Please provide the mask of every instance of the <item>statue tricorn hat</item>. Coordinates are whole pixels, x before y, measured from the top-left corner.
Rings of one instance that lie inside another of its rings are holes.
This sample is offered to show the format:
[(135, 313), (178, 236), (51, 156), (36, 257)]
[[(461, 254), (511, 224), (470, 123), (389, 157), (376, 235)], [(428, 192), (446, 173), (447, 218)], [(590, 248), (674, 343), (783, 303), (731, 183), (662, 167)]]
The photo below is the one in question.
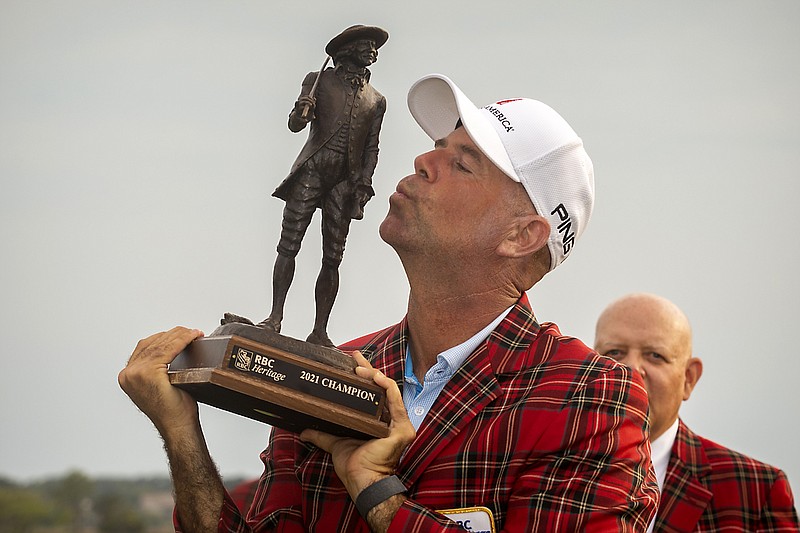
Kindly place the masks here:
[(333, 56), (340, 47), (345, 44), (356, 40), (367, 39), (374, 41), (376, 48), (380, 48), (388, 39), (388, 32), (376, 26), (354, 25), (344, 30), (326, 45), (325, 50), (328, 55)]

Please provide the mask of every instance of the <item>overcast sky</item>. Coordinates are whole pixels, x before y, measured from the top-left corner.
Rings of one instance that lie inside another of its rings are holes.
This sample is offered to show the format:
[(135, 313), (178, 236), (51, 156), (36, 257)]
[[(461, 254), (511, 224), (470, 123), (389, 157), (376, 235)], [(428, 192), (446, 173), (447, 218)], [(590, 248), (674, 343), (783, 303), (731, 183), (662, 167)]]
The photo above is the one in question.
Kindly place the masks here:
[[(800, 5), (797, 1), (641, 2), (471, 2), (466, 0), (385, 2), (264, 2), (3, 1), (0, 5), (0, 249), (3, 253), (0, 307), (0, 475), (26, 481), (79, 469), (91, 475), (167, 474), (165, 458), (155, 429), (118, 388), (116, 376), (140, 338), (180, 323), (210, 332), (226, 310), (261, 320), (269, 312), (271, 274), (283, 203), (269, 195), (288, 171), (307, 134), (289, 133), (285, 122), (305, 74), (320, 67), (327, 41), (351, 23), (379, 24), (391, 34), (372, 70), (372, 83), (388, 100), (373, 198), (362, 221), (353, 223), (342, 269), (341, 292), (331, 317), (330, 336), (338, 343), (401, 320), (409, 290), (398, 258), (376, 232), (398, 179), (412, 171), (412, 158), (432, 145), (407, 112), (404, 96), (415, 79), (432, 72), (446, 73), (478, 104), (519, 96), (541, 99), (559, 111), (580, 134), (595, 165), (597, 198), (593, 220), (569, 259), (529, 294), (539, 320), (558, 322), (563, 332), (593, 343), (595, 319), (609, 301), (631, 291), (650, 291), (671, 299), (686, 312), (695, 330), (695, 354), (705, 361), (705, 373), (681, 415), (696, 432), (784, 469), (797, 491), (800, 486), (799, 359), (795, 351), (800, 295), (797, 203), (800, 198)], [(212, 452), (224, 475), (257, 475), (268, 426), (203, 406), (202, 419)], [(313, 286), (321, 256), (316, 218), (301, 250), (283, 332), (304, 339), (313, 323)]]

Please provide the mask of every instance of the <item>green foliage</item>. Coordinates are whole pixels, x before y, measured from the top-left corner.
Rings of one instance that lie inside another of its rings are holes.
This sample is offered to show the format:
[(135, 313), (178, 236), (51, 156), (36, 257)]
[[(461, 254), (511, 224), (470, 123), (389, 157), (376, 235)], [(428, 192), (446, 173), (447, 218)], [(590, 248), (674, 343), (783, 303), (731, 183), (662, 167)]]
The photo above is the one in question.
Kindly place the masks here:
[(94, 490), (93, 483), (89, 477), (78, 471), (71, 471), (61, 478), (56, 480), (50, 487), (49, 494), (52, 499), (68, 517), (73, 531), (82, 531), (90, 521), (91, 498)]
[(109, 494), (98, 497), (95, 501), (95, 510), (99, 517), (98, 530), (103, 533), (141, 533), (145, 531), (145, 522), (140, 513), (138, 513), (134, 506), (118, 495), (114, 494)]
[(40, 494), (24, 488), (3, 485), (0, 489), (0, 533), (23, 533), (32, 530), (33, 526), (50, 525), (64, 522), (64, 517), (58, 513), (55, 505), (47, 500)]
[(58, 477), (22, 484), (0, 475), (0, 533), (66, 533), (78, 531), (82, 533), (161, 533), (172, 531), (171, 506), (171, 482), (168, 477), (129, 479), (104, 478), (92, 479), (77, 470)]
[(82, 502), (93, 494), (93, 484), (92, 480), (82, 473), (77, 471), (71, 471), (66, 475), (55, 483), (50, 492), (54, 499), (69, 509), (77, 509), (81, 507)]

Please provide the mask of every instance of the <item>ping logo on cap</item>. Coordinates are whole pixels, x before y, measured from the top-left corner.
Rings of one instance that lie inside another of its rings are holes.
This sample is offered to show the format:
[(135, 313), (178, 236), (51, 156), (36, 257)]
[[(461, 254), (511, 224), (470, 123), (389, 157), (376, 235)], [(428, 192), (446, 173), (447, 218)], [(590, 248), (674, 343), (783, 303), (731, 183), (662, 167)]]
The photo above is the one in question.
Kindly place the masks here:
[(549, 214), (558, 216), (560, 222), (557, 228), (558, 232), (562, 234), (562, 242), (563, 252), (565, 256), (570, 252), (575, 240), (575, 233), (572, 229), (572, 221), (566, 208), (562, 202)]

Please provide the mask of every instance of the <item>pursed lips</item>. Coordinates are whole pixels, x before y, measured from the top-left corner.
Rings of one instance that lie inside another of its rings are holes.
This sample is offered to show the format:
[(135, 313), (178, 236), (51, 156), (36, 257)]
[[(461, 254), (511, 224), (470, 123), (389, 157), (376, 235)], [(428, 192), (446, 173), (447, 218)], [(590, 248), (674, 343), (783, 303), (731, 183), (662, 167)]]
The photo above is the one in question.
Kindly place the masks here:
[(398, 184), (396, 188), (396, 194), (413, 200), (413, 196), (410, 193), (406, 180), (408, 178), (403, 178)]

